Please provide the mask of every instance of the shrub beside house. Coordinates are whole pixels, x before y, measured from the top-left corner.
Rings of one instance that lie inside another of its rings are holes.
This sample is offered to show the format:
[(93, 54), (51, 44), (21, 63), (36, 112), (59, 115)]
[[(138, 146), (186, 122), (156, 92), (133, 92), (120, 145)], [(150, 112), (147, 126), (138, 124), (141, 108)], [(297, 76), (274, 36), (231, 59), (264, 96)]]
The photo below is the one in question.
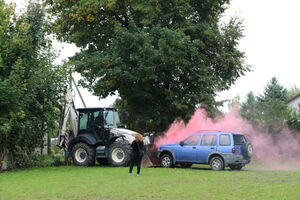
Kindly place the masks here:
[(299, 113), (300, 113), (300, 93), (298, 93), (298, 94), (288, 100), (286, 103), (289, 107), (295, 110)]

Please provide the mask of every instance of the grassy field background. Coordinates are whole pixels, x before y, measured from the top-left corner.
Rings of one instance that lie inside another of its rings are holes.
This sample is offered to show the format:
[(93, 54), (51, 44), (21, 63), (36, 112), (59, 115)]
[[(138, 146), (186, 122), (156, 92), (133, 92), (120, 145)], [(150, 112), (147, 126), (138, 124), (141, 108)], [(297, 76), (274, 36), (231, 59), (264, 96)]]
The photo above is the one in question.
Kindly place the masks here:
[(128, 168), (102, 167), (98, 166), (92, 167), (58, 167), (38, 168), (12, 171), (4, 173), (0, 173), (0, 200), (21, 199), (103, 199), (300, 199), (300, 171), (278, 171), (274, 170), (268, 171), (263, 165), (255, 164), (250, 164), (241, 171), (232, 171), (228, 170), (220, 171), (211, 171), (206, 165), (193, 165), (192, 169), (174, 168), (170, 169), (158, 168), (142, 168), (140, 177), (135, 176), (136, 168), (133, 169), (135, 173), (131, 176), (128, 175)]

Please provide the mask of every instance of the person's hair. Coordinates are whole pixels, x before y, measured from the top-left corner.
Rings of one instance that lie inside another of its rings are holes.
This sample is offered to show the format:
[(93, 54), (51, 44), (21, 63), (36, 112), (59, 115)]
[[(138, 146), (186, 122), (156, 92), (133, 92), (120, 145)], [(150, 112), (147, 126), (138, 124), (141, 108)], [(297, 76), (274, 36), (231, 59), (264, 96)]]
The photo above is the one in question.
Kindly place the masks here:
[(137, 133), (135, 136), (135, 140), (138, 141), (143, 141), (143, 138), (141, 134)]

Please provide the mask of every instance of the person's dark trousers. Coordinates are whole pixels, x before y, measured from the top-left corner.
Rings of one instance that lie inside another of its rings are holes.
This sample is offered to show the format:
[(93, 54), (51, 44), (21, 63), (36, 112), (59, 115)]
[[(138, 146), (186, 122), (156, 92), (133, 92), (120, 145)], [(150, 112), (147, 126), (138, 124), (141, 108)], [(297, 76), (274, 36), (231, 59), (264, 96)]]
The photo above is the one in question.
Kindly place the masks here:
[(132, 173), (132, 170), (135, 163), (137, 164), (137, 174), (141, 173), (140, 172), (141, 167), (141, 163), (142, 157), (137, 156), (133, 156), (131, 160), (130, 166), (129, 173)]

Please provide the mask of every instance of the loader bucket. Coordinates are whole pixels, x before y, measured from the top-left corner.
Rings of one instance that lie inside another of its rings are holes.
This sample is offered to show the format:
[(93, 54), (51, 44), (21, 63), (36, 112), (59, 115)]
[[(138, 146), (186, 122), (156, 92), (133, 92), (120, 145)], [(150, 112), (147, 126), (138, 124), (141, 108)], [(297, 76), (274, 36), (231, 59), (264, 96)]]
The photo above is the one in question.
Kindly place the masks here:
[(147, 145), (146, 148), (146, 153), (143, 158), (142, 161), (142, 165), (145, 167), (150, 167), (159, 166), (160, 164), (159, 158), (158, 160), (156, 153), (157, 153), (157, 147), (156, 149), (155, 145)]

